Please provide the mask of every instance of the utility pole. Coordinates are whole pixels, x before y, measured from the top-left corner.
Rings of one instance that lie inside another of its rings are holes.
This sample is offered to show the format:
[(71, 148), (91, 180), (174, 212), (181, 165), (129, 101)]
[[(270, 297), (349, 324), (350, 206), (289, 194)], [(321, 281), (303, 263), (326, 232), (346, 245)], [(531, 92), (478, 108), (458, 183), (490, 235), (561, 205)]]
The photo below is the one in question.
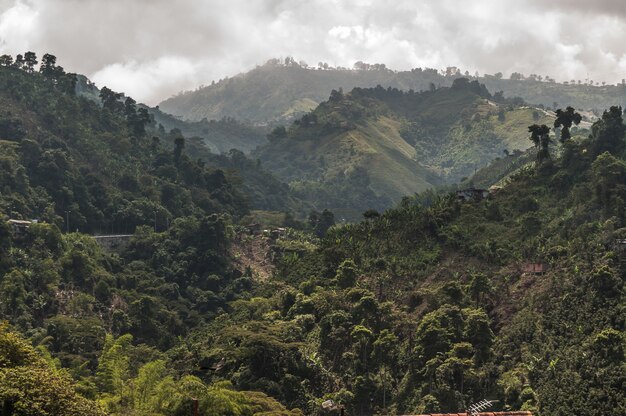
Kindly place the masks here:
[(66, 210), (66, 233), (68, 233), (70, 232), (69, 215), (72, 212), (68, 210)]
[(157, 212), (155, 209), (154, 216), (154, 231), (156, 234), (157, 230)]

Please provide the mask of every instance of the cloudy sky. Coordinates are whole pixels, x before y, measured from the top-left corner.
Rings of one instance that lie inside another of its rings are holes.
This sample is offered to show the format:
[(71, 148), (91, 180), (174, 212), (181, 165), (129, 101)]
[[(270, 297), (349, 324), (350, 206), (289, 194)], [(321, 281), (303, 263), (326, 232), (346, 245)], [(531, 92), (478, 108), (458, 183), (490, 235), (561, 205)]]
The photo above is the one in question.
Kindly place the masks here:
[(15, 54), (30, 50), (55, 54), (66, 70), (85, 74), (99, 85), (125, 92), (143, 102), (155, 104), (181, 90), (193, 89), (200, 85), (250, 69), (273, 57), (292, 56), (313, 65), (322, 60), (332, 65), (351, 66), (355, 61), (378, 62), (399, 70), (421, 67), (441, 68), (457, 66), (472, 73), (517, 72), (550, 75), (558, 80), (589, 79), (614, 83), (626, 77), (626, 0), (518, 0), (514, 2), (499, 0), (217, 0), (0, 0), (0, 53)]

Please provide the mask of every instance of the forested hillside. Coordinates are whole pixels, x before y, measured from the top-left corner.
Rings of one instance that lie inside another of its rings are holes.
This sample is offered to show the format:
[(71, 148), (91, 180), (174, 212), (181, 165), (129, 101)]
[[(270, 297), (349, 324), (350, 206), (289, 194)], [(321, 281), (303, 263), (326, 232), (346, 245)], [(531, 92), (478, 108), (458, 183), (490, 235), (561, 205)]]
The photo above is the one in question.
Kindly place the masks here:
[(528, 139), (527, 126), (533, 123), (550, 123), (554, 116), (542, 110), (516, 106), (498, 96), (495, 100), (482, 84), (462, 78), (449, 87), (418, 93), (378, 87), (369, 89), (356, 88), (348, 93), (334, 91), (329, 99), (298, 120), (288, 129), (277, 127), (269, 136), (270, 143), (257, 149), (252, 155), (260, 159), (264, 167), (291, 185), (296, 195), (321, 209), (327, 208), (351, 219), (356, 218), (369, 207), (382, 210), (399, 201), (402, 196), (424, 191), (434, 186), (459, 182), (497, 158), (516, 151), (528, 149), (533, 144)]
[(197, 122), (183, 121), (161, 111), (157, 108), (152, 108), (146, 107), (158, 126), (162, 126), (164, 131), (170, 131), (175, 128), (186, 137), (199, 137), (203, 139), (203, 143), (212, 153), (217, 154), (226, 153), (233, 149), (241, 150), (248, 154), (257, 147), (266, 143), (265, 131), (261, 128), (248, 126), (232, 118), (223, 118), (219, 120), (212, 120), (208, 121), (205, 119)]
[(501, 91), (507, 98), (520, 97), (530, 104), (553, 108), (559, 106), (570, 105), (575, 108), (588, 110), (595, 109), (599, 111), (612, 105), (626, 105), (626, 85), (607, 85), (587, 80), (570, 80), (565, 83), (558, 83), (548, 76), (512, 74), (510, 79), (503, 79), (502, 74), (477, 76), (450, 66), (445, 72), (427, 68), (418, 68), (407, 71), (393, 71), (380, 64), (371, 65), (361, 62), (355, 64), (354, 69), (334, 68), (322, 64), (316, 68), (301, 65), (291, 58), (284, 60), (274, 59), (252, 70), (191, 91), (187, 91), (163, 101), (159, 106), (165, 111), (189, 120), (216, 119), (231, 117), (259, 124), (284, 122), (311, 110), (326, 99), (331, 89), (349, 91), (356, 87), (371, 88), (380, 85), (406, 91), (428, 91), (432, 85), (439, 87), (451, 86), (454, 79), (465, 76), (477, 80), (494, 93)]
[(270, 391), (285, 402), (306, 409), (306, 414), (323, 414), (320, 397), (332, 399), (357, 415), (456, 412), (485, 397), (498, 400), (497, 409), (528, 409), (539, 415), (575, 414), (584, 415), (620, 414), (626, 411), (624, 359), (624, 239), (626, 235), (624, 207), (626, 173), (624, 127), (621, 108), (612, 108), (593, 126), (591, 138), (565, 138), (562, 158), (556, 158), (548, 143), (540, 162), (517, 173), (503, 189), (484, 200), (460, 200), (453, 194), (440, 197), (426, 195), (404, 199), (400, 205), (381, 214), (370, 212), (364, 222), (331, 229), (316, 247), (280, 258), (274, 278), (254, 298), (234, 303), (227, 316), (191, 337), (189, 353), (213, 361), (225, 356), (224, 372), (241, 387)]
[[(274, 410), (288, 414), (282, 405), (261, 392), (236, 392), (228, 382), (209, 385), (187, 372), (175, 374), (164, 367), (168, 354), (190, 330), (214, 319), (228, 304), (249, 291), (253, 284), (250, 274), (233, 268), (230, 247), (234, 222), (252, 209), (275, 205), (289, 210), (289, 190), (239, 152), (224, 156), (211, 155), (198, 139), (185, 139), (178, 130), (159, 129), (150, 114), (131, 99), (104, 87), (99, 91), (98, 102), (92, 97), (76, 94), (76, 76), (65, 72), (51, 55), (45, 55), (38, 70), (36, 54), (30, 53), (15, 58), (3, 56), (0, 71), (0, 156), (3, 167), (0, 179), (2, 219), (0, 226), (0, 318), (13, 326), (0, 325), (0, 409), (3, 414), (19, 415), (140, 414), (188, 414), (197, 398), (203, 414), (221, 415), (232, 410), (249, 414)], [(123, 252), (107, 252), (88, 234), (135, 233)], [(249, 181), (240, 178), (238, 170), (260, 174)], [(209, 161), (188, 157), (188, 151), (202, 153)], [(268, 187), (268, 196), (258, 189)], [(28, 344), (16, 332), (28, 337)]]
[[(549, 116), (491, 100), (481, 84), (458, 81), (454, 87), (419, 94), (381, 89), (334, 92), (331, 98), (288, 130), (275, 130), (269, 143), (315, 142), (318, 131), (336, 137), (387, 124), (395, 128), (415, 113), (425, 115), (393, 133), (380, 134), (369, 146), (385, 137), (416, 151), (422, 138), (433, 138), (423, 150), (433, 165), (442, 155), (426, 153), (435, 143), (452, 156), (458, 147), (436, 140), (439, 127), (450, 133), (469, 121), (468, 135), (456, 135), (469, 159), (480, 148), (470, 133), (479, 126), (514, 126), (531, 117), (524, 138), (504, 134), (498, 143), (529, 143), (537, 148), (522, 159), (518, 151), (502, 158), (492, 170), (508, 174), (502, 185), (488, 196), (427, 192), (405, 197), (387, 211), (366, 210), (363, 221), (334, 227), (331, 212), (310, 213), (308, 226), (289, 219), (296, 228), (262, 230), (266, 224), (237, 225), (253, 201), (270, 204), (298, 203), (284, 188), (275, 201), (249, 191), (281, 186), (279, 181), (262, 175), (245, 187), (245, 173), (265, 171), (240, 152), (216, 157), (213, 168), (200, 139), (185, 139), (176, 131), (160, 132), (147, 111), (105, 87), (99, 93), (101, 104), (75, 94), (73, 75), (65, 73), (48, 54), (37, 71), (34, 53), (10, 63), (4, 56), (0, 73), (0, 193), (0, 318), (0, 392), (0, 413), (21, 416), (68, 415), (190, 415), (198, 405), (199, 414), (214, 416), (328, 416), (338, 411), (321, 406), (329, 399), (352, 415), (459, 412), (483, 398), (499, 400), (494, 409), (527, 409), (539, 416), (567, 415), (600, 416), (626, 413), (625, 377), (626, 177), (626, 131), (621, 108), (610, 107), (585, 135), (574, 134), (582, 120), (572, 107)], [(104, 250), (89, 233), (110, 231), (133, 233), (117, 250)], [(39, 218), (40, 222), (27, 224), (7, 220)]]
[(248, 208), (243, 194), (232, 186), (224, 171), (208, 167), (189, 158), (184, 151), (184, 139), (180, 135), (172, 149), (163, 148), (158, 137), (149, 137), (146, 133), (152, 121), (145, 109), (137, 109), (131, 97), (122, 102), (109, 89), (103, 89), (102, 108), (92, 101), (74, 94), (73, 75), (61, 72), (35, 73), (29, 68), (1, 67), (0, 72), (0, 145), (2, 149), (2, 193), (0, 205), (3, 212), (13, 218), (36, 218), (64, 229), (79, 230), (83, 232), (132, 232), (139, 224), (150, 224), (162, 229), (170, 219), (186, 215), (228, 212), (234, 215), (244, 214)]

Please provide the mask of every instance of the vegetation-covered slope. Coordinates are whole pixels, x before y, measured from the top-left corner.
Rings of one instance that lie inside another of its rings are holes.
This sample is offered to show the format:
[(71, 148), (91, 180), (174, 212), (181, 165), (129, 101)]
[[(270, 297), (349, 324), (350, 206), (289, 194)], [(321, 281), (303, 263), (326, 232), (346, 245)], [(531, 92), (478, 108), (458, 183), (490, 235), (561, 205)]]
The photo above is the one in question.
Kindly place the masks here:
[(87, 399), (76, 393), (76, 387), (67, 372), (57, 366), (58, 364), (50, 355), (44, 346), (40, 346), (36, 349), (26, 341), (17, 333), (9, 331), (6, 323), (0, 323), (0, 412), (4, 415), (22, 415), (45, 414), (63, 416), (99, 416), (105, 414), (94, 401)]
[(158, 137), (150, 139), (146, 133), (151, 121), (147, 112), (137, 108), (131, 98), (122, 103), (110, 95), (104, 96), (103, 108), (87, 98), (74, 95), (72, 88), (62, 89), (60, 80), (72, 77), (65, 74), (49, 76), (12, 67), (0, 67), (0, 142), (3, 167), (0, 182), (3, 190), (0, 200), (1, 211), (12, 217), (38, 218), (63, 228), (79, 229), (85, 232), (130, 232), (139, 224), (154, 224), (156, 216), (157, 227), (164, 227), (167, 221), (180, 216), (204, 213), (230, 212), (236, 216), (247, 211), (247, 205), (243, 194), (234, 188), (222, 170), (211, 168), (192, 160), (184, 154), (184, 141), (181, 137), (172, 149), (161, 147)]
[(280, 258), (273, 283), (258, 297), (235, 303), (225, 318), (198, 332), (188, 346), (195, 356), (226, 357), (225, 374), (243, 388), (260, 388), (307, 410), (307, 414), (324, 414), (319, 405), (322, 398), (330, 398), (346, 406), (350, 415), (458, 412), (482, 398), (500, 400), (495, 409), (525, 409), (539, 415), (573, 414), (588, 415), (622, 414), (626, 410), (625, 381), (624, 250), (626, 183), (625, 138), (621, 109), (613, 108), (592, 128), (592, 137), (566, 140), (562, 158), (520, 171), (504, 188), (486, 200), (462, 202), (454, 196), (405, 198), (399, 206), (380, 215), (371, 214), (365, 222), (331, 229), (315, 248)]
[(152, 115), (156, 124), (162, 126), (165, 131), (178, 130), (184, 137), (197, 137), (202, 138), (204, 144), (212, 153), (216, 154), (227, 153), (232, 149), (236, 149), (248, 153), (255, 149), (258, 146), (267, 143), (264, 132), (261, 128), (248, 126), (232, 118), (223, 118), (217, 121), (213, 120), (208, 121), (205, 119), (195, 122), (181, 120), (161, 111), (157, 108), (148, 108), (149, 113)]
[[(248, 72), (200, 88), (194, 91), (188, 91), (163, 101), (160, 105), (164, 111), (190, 120), (213, 119), (231, 117), (256, 123), (279, 122), (290, 119), (310, 110), (326, 99), (329, 90), (343, 88), (346, 92), (356, 87), (369, 88), (379, 85), (407, 91), (411, 90), (418, 91), (429, 90), (431, 84), (438, 87), (450, 86), (454, 79), (464, 75), (456, 68), (448, 68), (445, 75), (434, 69), (413, 69), (409, 71), (391, 71), (383, 65), (355, 64), (355, 70), (340, 68), (321, 68), (304, 67), (289, 58), (284, 62), (273, 60)], [(520, 74), (514, 74), (512, 79), (502, 79), (501, 74), (473, 78), (486, 85), (491, 92), (502, 91), (506, 97), (521, 97), (528, 103), (550, 107), (567, 104), (582, 109), (602, 109), (612, 105), (626, 105), (626, 87), (622, 85), (592, 85), (587, 81), (583, 83), (574, 82), (558, 83), (533, 75), (520, 80)], [(469, 77), (467, 71), (464, 76)]]
[[(560, 152), (551, 151), (547, 133), (540, 139), (542, 162), (518, 171), (503, 188), (484, 200), (462, 201), (453, 194), (437, 197), (431, 192), (406, 198), (385, 213), (368, 212), (364, 222), (318, 230), (318, 236), (289, 229), (259, 235), (232, 224), (241, 208), (228, 174), (219, 188), (188, 181), (185, 165), (193, 166), (195, 179), (218, 172), (184, 156), (185, 141), (166, 136), (146, 142), (140, 132), (150, 124), (129, 100), (122, 114), (117, 101), (104, 94), (104, 110), (78, 99), (46, 76), (14, 67), (1, 70), (3, 115), (1, 132), (9, 151), (3, 150), (2, 199), (14, 217), (29, 217), (37, 208), (37, 194), (49, 202), (50, 219), (19, 230), (0, 222), (0, 316), (12, 326), (0, 325), (0, 410), (20, 416), (97, 414), (182, 416), (193, 413), (195, 399), (201, 414), (215, 416), (327, 416), (336, 410), (324, 410), (321, 403), (330, 398), (351, 415), (457, 412), (484, 398), (499, 400), (496, 409), (529, 409), (539, 416), (566, 415), (600, 416), (625, 413), (625, 338), (626, 140), (621, 108), (610, 108), (590, 130), (590, 136), (565, 139)], [(194, 194), (210, 190), (208, 209), (191, 197), (191, 213), (182, 212), (166, 227), (154, 229), (149, 211), (139, 212), (128, 247), (116, 253), (103, 251), (93, 238), (81, 233), (62, 233), (56, 223), (55, 204), (64, 202), (53, 191), (37, 174), (27, 161), (46, 160), (30, 140), (54, 155), (65, 154), (79, 170), (40, 167), (65, 186), (65, 196), (78, 195), (93, 165), (104, 188), (77, 199), (78, 210), (100, 194), (136, 201), (143, 188), (156, 192), (142, 197), (169, 208), (161, 197), (172, 184)], [(245, 261), (262, 261), (274, 273), (261, 279), (250, 265), (239, 271), (237, 250), (270, 246), (267, 256), (248, 256)], [(395, 100), (372, 100), (361, 111), (400, 108), (408, 115), (420, 105), (392, 91)], [(114, 179), (133, 164), (152, 181), (133, 190)], [(127, 150), (106, 152), (112, 142)], [(51, 137), (52, 148), (37, 135)], [(101, 132), (101, 126), (111, 126), (108, 136)], [(456, 124), (443, 116), (438, 123)]]
[(270, 143), (257, 149), (254, 153), (266, 168), (291, 185), (296, 194), (320, 208), (332, 209), (352, 218), (369, 208), (386, 209), (403, 196), (423, 191), (434, 186), (457, 181), (510, 150), (525, 150), (533, 144), (528, 140), (527, 126), (534, 122), (549, 123), (552, 116), (539, 110), (515, 107), (504, 102), (496, 103), (486, 89), (475, 82), (460, 79), (450, 88), (442, 88), (420, 93), (407, 92), (379, 87), (372, 89), (355, 89), (347, 94), (335, 91), (328, 100), (295, 122), (288, 130), (277, 127), (269, 137)]
[[(0, 178), (2, 217), (0, 225), (0, 364), (0, 408), (3, 414), (19, 415), (140, 414), (188, 414), (193, 411), (193, 398), (197, 399), (202, 414), (295, 414), (262, 392), (238, 392), (228, 383), (211, 383), (165, 367), (166, 351), (173, 349), (190, 330), (208, 322), (253, 286), (249, 275), (233, 267), (230, 243), (233, 232), (231, 221), (248, 212), (248, 202), (234, 169), (222, 170), (187, 157), (182, 135), (158, 132), (146, 111), (137, 108), (133, 100), (104, 88), (100, 91), (101, 107), (91, 99), (74, 95), (74, 77), (53, 64), (36, 71), (34, 53), (29, 65), (4, 59), (0, 74), (0, 160), (3, 167)], [(120, 253), (105, 252), (87, 233), (136, 233)], [(7, 321), (39, 348), (37, 354), (3, 323)], [(13, 227), (7, 219), (35, 219), (40, 222)], [(252, 163), (242, 155), (225, 157), (227, 163)], [(81, 231), (62, 234), (61, 228)]]

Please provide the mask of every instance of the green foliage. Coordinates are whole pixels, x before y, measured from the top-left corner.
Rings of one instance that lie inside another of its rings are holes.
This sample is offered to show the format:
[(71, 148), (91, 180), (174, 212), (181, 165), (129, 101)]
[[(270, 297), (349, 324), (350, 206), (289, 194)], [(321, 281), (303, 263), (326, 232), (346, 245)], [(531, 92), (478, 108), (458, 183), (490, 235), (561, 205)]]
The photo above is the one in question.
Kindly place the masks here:
[(556, 118), (554, 122), (554, 128), (561, 128), (560, 133), (560, 141), (563, 142), (571, 138), (570, 128), (572, 127), (572, 124), (578, 125), (582, 120), (582, 116), (578, 113), (577, 113), (573, 107), (567, 107), (565, 111), (558, 109), (556, 111)]
[(537, 149), (537, 160), (539, 164), (548, 159), (550, 159), (550, 155), (548, 147), (551, 141), (549, 135), (550, 129), (545, 125), (540, 125), (534, 124), (530, 126), (529, 125), (528, 130), (531, 134), (530, 140), (532, 141)]
[(623, 150), (624, 146), (623, 136), (626, 128), (623, 123), (622, 112), (622, 107), (613, 106), (608, 110), (604, 111), (600, 120), (592, 126), (592, 142), (591, 146), (592, 154), (596, 156), (606, 151), (616, 154)]
[[(0, 79), (7, 87), (0, 103), (13, 109), (9, 118), (21, 119), (26, 136), (2, 141), (2, 207), (15, 218), (29, 218), (39, 211), (43, 220), (20, 233), (3, 222), (0, 228), (0, 314), (37, 345), (36, 349), (5, 327), (0, 330), (0, 400), (6, 413), (28, 414), (102, 414), (96, 403), (112, 415), (189, 415), (196, 401), (201, 415), (325, 415), (320, 403), (330, 398), (350, 414), (402, 414), (464, 411), (468, 404), (487, 397), (499, 400), (496, 410), (527, 409), (540, 414), (624, 414), (624, 262), (620, 240), (626, 236), (624, 140), (620, 109), (611, 109), (592, 128), (591, 137), (574, 136), (552, 148), (552, 162), (534, 167), (514, 152), (499, 166), (508, 182), (484, 200), (460, 201), (454, 193), (432, 192), (406, 197), (390, 210), (369, 213), (364, 222), (335, 225), (331, 211), (312, 212), (309, 231), (279, 230), (268, 236), (240, 232), (231, 222), (246, 211), (232, 174), (187, 156), (198, 142), (141, 122), (158, 140), (143, 138), (134, 117), (142, 117), (136, 104), (105, 90), (103, 107), (61, 91), (48, 79), (57, 62), (44, 57), (46, 76), (16, 68), (0, 67)], [(332, 99), (283, 133), (279, 130), (271, 142), (317, 146), (320, 135), (337, 138), (358, 135), (361, 117), (371, 117), (368, 127), (390, 127), (379, 135), (401, 140), (412, 149), (435, 138), (440, 129), (454, 137), (495, 143), (492, 127), (514, 130), (527, 125), (533, 110), (507, 112), (504, 122), (480, 104), (471, 114), (462, 111), (489, 96), (481, 84), (460, 79), (452, 87), (419, 94), (380, 88), (333, 93)], [(61, 233), (67, 213), (81, 231), (107, 225), (105, 211), (135, 233), (120, 252), (105, 252), (91, 237), (80, 233)], [(241, 153), (232, 152), (219, 160), (252, 176), (264, 170)], [(372, 190), (362, 170), (356, 168), (329, 196), (360, 184), (364, 201)], [(252, 222), (298, 223), (284, 214), (254, 212)], [(462, 140), (441, 154), (472, 156)], [(271, 271), (263, 279), (245, 271), (255, 261)], [(291, 198), (287, 190), (276, 201), (256, 195), (258, 203), (280, 205)], [(391, 115), (424, 115), (405, 128)], [(340, 161), (326, 158), (318, 166), (337, 167)], [(235, 261), (246, 250), (248, 264)], [(6, 80), (14, 78), (20, 87), (13, 89)], [(257, 191), (271, 182), (259, 179)], [(545, 131), (535, 137), (540, 147)]]
[(20, 218), (36, 218), (56, 224), (59, 228), (87, 232), (105, 232), (128, 233), (143, 224), (154, 225), (156, 212), (157, 228), (163, 229), (171, 218), (184, 215), (228, 211), (237, 216), (246, 212), (247, 202), (224, 172), (192, 160), (182, 152), (178, 157), (161, 146), (154, 147), (146, 135), (155, 128), (144, 108), (138, 108), (130, 96), (122, 103), (122, 95), (105, 87), (100, 92), (102, 107), (88, 98), (75, 95), (74, 87), (68, 89), (65, 80), (73, 75), (63, 73), (52, 55), (45, 55), (40, 72), (0, 66), (0, 87), (2, 99), (0, 106), (0, 132), (3, 172), (0, 176), (0, 186), (7, 191), (0, 198), (0, 209), (10, 216)]
[(3, 414), (21, 416), (40, 416), (51, 415), (68, 416), (91, 415), (104, 415), (103, 411), (93, 402), (77, 394), (75, 385), (67, 374), (50, 365), (31, 345), (14, 332), (10, 331), (6, 324), (0, 324), (0, 410)]

